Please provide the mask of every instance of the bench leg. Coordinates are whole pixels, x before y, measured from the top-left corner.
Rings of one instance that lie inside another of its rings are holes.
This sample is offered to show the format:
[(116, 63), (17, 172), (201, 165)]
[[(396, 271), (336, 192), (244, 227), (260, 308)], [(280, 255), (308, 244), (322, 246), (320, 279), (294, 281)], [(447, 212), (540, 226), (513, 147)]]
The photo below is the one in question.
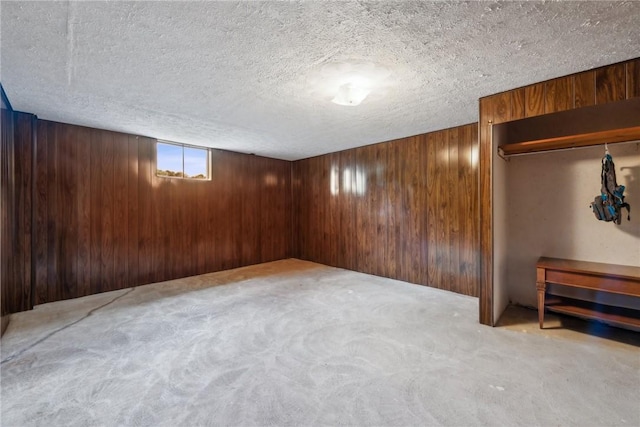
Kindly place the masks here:
[(545, 296), (546, 288), (545, 273), (545, 269), (539, 268), (537, 270), (537, 277), (536, 286), (537, 290), (538, 310), (539, 328), (543, 329), (544, 316), (545, 308)]

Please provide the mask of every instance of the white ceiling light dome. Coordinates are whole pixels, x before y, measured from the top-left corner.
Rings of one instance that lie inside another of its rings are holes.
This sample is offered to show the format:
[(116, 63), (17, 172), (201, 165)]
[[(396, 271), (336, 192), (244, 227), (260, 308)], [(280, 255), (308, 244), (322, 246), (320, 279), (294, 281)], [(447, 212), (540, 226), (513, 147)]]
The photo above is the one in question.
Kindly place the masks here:
[(309, 80), (312, 92), (317, 93), (336, 104), (344, 106), (357, 106), (368, 98), (379, 98), (384, 96), (393, 84), (391, 77), (392, 73), (389, 68), (372, 62), (356, 61), (341, 61), (324, 64)]
[(359, 86), (354, 83), (345, 83), (339, 87), (336, 96), (332, 100), (332, 102), (339, 105), (348, 106), (356, 106), (360, 104), (367, 96), (371, 91), (369, 88)]

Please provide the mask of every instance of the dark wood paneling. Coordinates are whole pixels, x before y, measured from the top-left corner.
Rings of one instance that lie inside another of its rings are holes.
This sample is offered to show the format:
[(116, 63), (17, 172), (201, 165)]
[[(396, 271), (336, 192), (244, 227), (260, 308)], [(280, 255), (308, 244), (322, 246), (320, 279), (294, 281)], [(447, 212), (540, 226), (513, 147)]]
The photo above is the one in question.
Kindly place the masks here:
[(525, 87), (525, 117), (530, 117), (539, 115), (544, 114), (545, 110), (545, 83), (540, 83)]
[[(63, 275), (63, 271), (59, 272), (60, 266), (59, 258), (63, 252), (60, 246), (60, 236), (56, 221), (52, 221), (52, 218), (58, 218), (62, 221), (60, 214), (58, 199), (59, 195), (59, 176), (61, 173), (61, 169), (58, 164), (59, 152), (59, 144), (55, 123), (48, 123), (45, 131), (47, 132), (47, 165), (46, 174), (37, 170), (37, 180), (45, 180), (47, 186), (46, 193), (46, 198), (42, 203), (47, 206), (48, 211), (48, 215), (46, 219), (47, 229), (44, 242), (47, 251), (46, 280), (46, 299), (38, 302), (41, 303), (58, 300), (62, 298), (60, 294), (60, 279), (58, 275)], [(40, 208), (41, 204), (37, 204), (36, 209)], [(39, 139), (38, 150), (41, 144)], [(96, 191), (100, 192), (101, 188)]]
[(438, 133), (431, 133), (426, 136), (426, 156), (423, 156), (423, 164), (425, 165), (426, 181), (426, 196), (424, 200), (426, 231), (425, 237), (427, 242), (422, 249), (426, 249), (426, 267), (424, 271), (429, 286), (437, 287), (440, 282), (440, 269), (438, 265), (438, 249), (439, 245), (438, 238), (438, 191), (440, 178), (437, 173), (437, 147)]
[(15, 144), (13, 128), (14, 124), (13, 112), (2, 108), (0, 112), (0, 219), (0, 271), (1, 313), (3, 321), (9, 318), (4, 316), (10, 313), (12, 308), (11, 295), (16, 284), (15, 275), (15, 258), (9, 255), (13, 252), (14, 246), (13, 231), (15, 227), (15, 217), (14, 213), (15, 201), (15, 173), (14, 158)]
[(451, 208), (448, 196), (448, 167), (449, 159), (448, 140), (449, 132), (436, 132), (435, 160), (435, 197), (429, 200), (430, 204), (435, 202), (433, 209), (435, 215), (436, 229), (436, 243), (435, 248), (436, 256), (435, 263), (436, 273), (435, 277), (431, 282), (432, 286), (444, 289), (449, 289), (451, 283), (448, 271), (449, 264), (447, 259), (448, 255), (449, 237), (449, 216)]
[(575, 75), (574, 80), (574, 108), (585, 107), (595, 105), (596, 100), (595, 97), (595, 71), (587, 71)]
[(418, 184), (413, 188), (415, 200), (415, 213), (418, 217), (418, 222), (416, 226), (414, 245), (417, 249), (417, 253), (419, 268), (413, 265), (410, 274), (415, 274), (415, 280), (411, 280), (412, 283), (417, 283), (429, 285), (428, 279), (430, 270), (432, 269), (429, 258), (432, 254), (430, 246), (430, 237), (429, 220), (432, 216), (428, 209), (430, 200), (429, 185), (435, 180), (429, 167), (429, 160), (433, 156), (432, 143), (432, 133), (416, 136), (415, 155), (405, 160), (411, 164), (417, 175), (417, 178), (411, 181)]
[(47, 221), (49, 213), (49, 207), (47, 203), (48, 185), (48, 156), (49, 150), (47, 126), (46, 122), (38, 121), (36, 126), (38, 138), (35, 170), (37, 171), (36, 182), (35, 218), (34, 225), (35, 238), (34, 242), (35, 246), (34, 254), (35, 270), (35, 298), (34, 303), (37, 304), (48, 300), (47, 278), (48, 270), (48, 253), (47, 246), (48, 226)]
[(141, 137), (139, 137), (138, 144), (138, 168), (139, 172), (138, 185), (138, 198), (139, 202), (138, 225), (139, 234), (138, 247), (138, 263), (139, 267), (138, 280), (139, 284), (154, 282), (154, 264), (155, 222), (158, 220), (154, 214), (154, 203), (158, 201), (148, 189), (154, 188), (153, 177), (154, 171), (153, 160), (155, 155), (154, 144), (153, 140)]
[(461, 202), (460, 197), (460, 188), (458, 176), (459, 172), (458, 157), (459, 151), (460, 133), (461, 129), (453, 130), (448, 133), (448, 141), (446, 149), (448, 153), (447, 172), (447, 184), (444, 193), (447, 198), (448, 206), (446, 210), (446, 218), (448, 237), (447, 252), (445, 252), (448, 262), (446, 266), (447, 270), (446, 281), (454, 292), (460, 293), (464, 292), (461, 285), (460, 242), (460, 217), (465, 214), (460, 211)]
[(207, 240), (201, 236), (214, 235), (214, 225), (216, 220), (214, 210), (209, 207), (216, 195), (207, 192), (209, 186), (200, 185), (196, 185), (197, 211), (197, 232), (196, 239), (194, 244), (197, 249), (197, 274), (201, 274), (214, 269), (214, 263), (216, 258), (215, 245), (209, 245)]
[(115, 134), (113, 141), (113, 243), (114, 250), (113, 252), (114, 274), (113, 282), (115, 287), (119, 289), (127, 287), (129, 282), (129, 256), (128, 243), (129, 223), (128, 225), (129, 207), (128, 171), (129, 165), (129, 135), (121, 134)]
[[(357, 253), (355, 219), (355, 203), (357, 195), (355, 194), (356, 184), (356, 173), (355, 150), (347, 150), (339, 153), (340, 161), (338, 168), (341, 181), (340, 194), (338, 204), (339, 219), (340, 223), (339, 236), (344, 236), (338, 239), (340, 251), (337, 266), (348, 269), (355, 270), (357, 263)], [(296, 217), (301, 218), (305, 218), (305, 206), (302, 204), (296, 212)], [(301, 173), (297, 168), (294, 177), (297, 177)], [(299, 227), (295, 233), (299, 235)]]
[(460, 213), (460, 269), (461, 293), (478, 297), (479, 287), (478, 279), (479, 269), (479, 263), (478, 250), (479, 246), (478, 233), (479, 200), (478, 193), (478, 127), (468, 126), (459, 130), (465, 134), (460, 137), (460, 145), (458, 153), (458, 197)]
[(77, 146), (77, 134), (68, 127), (56, 126), (55, 132), (56, 146), (58, 150), (57, 163), (57, 181), (56, 185), (58, 214), (58, 218), (64, 218), (67, 223), (74, 226), (57, 228), (57, 237), (59, 241), (57, 257), (57, 268), (60, 279), (58, 293), (61, 299), (72, 298), (77, 295), (78, 260), (78, 219), (76, 202), (78, 198), (77, 193), (77, 173), (78, 169)]
[(386, 199), (384, 203), (386, 207), (386, 218), (381, 216), (386, 222), (385, 226), (386, 230), (386, 247), (384, 270), (383, 275), (386, 277), (394, 277), (399, 278), (401, 275), (399, 269), (402, 260), (398, 252), (400, 244), (400, 226), (401, 222), (406, 222), (405, 211), (401, 210), (402, 204), (400, 181), (402, 172), (399, 167), (399, 154), (401, 145), (408, 146), (411, 141), (406, 141), (402, 143), (398, 141), (394, 141), (386, 144), (387, 157), (384, 162), (385, 166), (384, 186), (382, 196)]
[[(261, 203), (261, 198), (258, 192), (258, 180), (263, 174), (257, 161), (255, 156), (251, 156), (241, 166), (244, 170), (239, 177), (241, 192), (241, 210), (243, 218), (250, 218), (255, 204), (259, 210)], [(262, 227), (261, 221), (252, 221), (250, 220), (241, 222), (241, 232), (240, 237), (241, 253), (240, 262), (244, 265), (255, 263), (256, 254), (259, 257), (261, 249), (260, 232)], [(264, 193), (268, 192), (269, 187), (265, 184)], [(263, 215), (264, 219), (268, 220), (267, 216)]]
[(423, 253), (422, 244), (425, 240), (423, 236), (425, 232), (424, 221), (424, 208), (426, 188), (426, 176), (424, 172), (421, 153), (424, 139), (421, 135), (410, 138), (407, 142), (397, 142), (397, 168), (399, 179), (397, 191), (401, 198), (395, 206), (396, 210), (396, 222), (399, 227), (398, 233), (395, 237), (397, 242), (396, 256), (400, 262), (397, 268), (397, 278), (414, 283), (419, 283), (423, 273), (423, 265), (426, 266), (426, 262), (422, 258)]
[(629, 99), (633, 98), (640, 97), (640, 59), (635, 59), (637, 60), (630, 61), (626, 63), (626, 98)]
[(596, 104), (602, 104), (622, 100), (626, 98), (626, 67), (624, 63), (621, 63), (597, 69), (596, 72), (596, 85), (595, 89), (596, 95)]
[(139, 199), (138, 182), (141, 177), (139, 177), (139, 169), (138, 154), (139, 150), (138, 137), (129, 135), (126, 142), (126, 150), (127, 161), (125, 173), (127, 174), (127, 200), (128, 204), (127, 219), (127, 238), (124, 252), (126, 252), (128, 267), (128, 274), (125, 283), (129, 286), (135, 286), (141, 283), (139, 277), (139, 253), (138, 249), (139, 245)]
[[(79, 128), (76, 137), (77, 160), (76, 177), (76, 181), (77, 195), (74, 208), (77, 210), (77, 234), (78, 238), (77, 249), (77, 295), (84, 296), (91, 294), (91, 182), (91, 131), (87, 128)], [(129, 260), (132, 254), (126, 254)]]
[[(372, 266), (374, 255), (372, 246), (373, 244), (373, 232), (370, 218), (372, 214), (369, 212), (374, 208), (370, 206), (370, 198), (369, 194), (371, 186), (370, 169), (374, 161), (370, 154), (372, 148), (368, 147), (355, 148), (356, 166), (356, 188), (354, 193), (356, 197), (355, 210), (355, 217), (357, 253), (355, 270), (366, 273), (372, 273)], [(310, 241), (317, 241), (313, 232), (315, 219), (311, 215), (310, 220), (310, 229), (307, 234)], [(310, 181), (309, 184), (313, 189), (316, 181)], [(312, 159), (312, 165), (316, 160)], [(304, 233), (305, 229), (300, 232)]]
[(636, 98), (564, 111), (553, 114), (549, 114), (517, 120), (513, 118), (507, 123), (498, 124), (494, 130), (494, 138), (498, 145), (520, 143), (527, 145), (534, 145), (531, 141), (547, 140), (591, 134), (596, 134), (606, 131), (617, 131), (640, 126), (640, 99)]
[(341, 228), (341, 219), (340, 212), (337, 206), (340, 201), (340, 153), (334, 153), (325, 156), (326, 162), (325, 166), (329, 169), (329, 202), (326, 213), (326, 221), (327, 219), (326, 229), (330, 231), (329, 236), (329, 245), (330, 249), (329, 256), (329, 265), (336, 266), (341, 266), (344, 262), (340, 250), (341, 245), (338, 238), (337, 238)]
[[(477, 170), (471, 153), (477, 149), (477, 124), (446, 130), (353, 149), (294, 162), (293, 169), (294, 198), (298, 218), (294, 235), (298, 236), (300, 257), (309, 260), (477, 296), (479, 259), (476, 248), (478, 236)], [(337, 177), (341, 185), (334, 187)]]
[(479, 244), (480, 266), (479, 270), (480, 280), (478, 291), (479, 301), (479, 319), (480, 323), (493, 326), (493, 249), (492, 206), (493, 202), (492, 193), (492, 166), (493, 148), (491, 138), (491, 109), (492, 98), (480, 98), (479, 103), (479, 198), (480, 203), (479, 210), (480, 223), (479, 228)]
[[(115, 237), (114, 211), (117, 209), (115, 205), (114, 178), (114, 163), (116, 162), (114, 150), (114, 133), (108, 132), (100, 132), (101, 141), (100, 148), (100, 166), (98, 170), (101, 175), (101, 185), (100, 190), (102, 194), (101, 201), (99, 206), (100, 212), (99, 216), (93, 218), (100, 218), (101, 242), (100, 249), (100, 265), (101, 269), (100, 284), (100, 290), (103, 292), (108, 290), (119, 289), (115, 282), (115, 261), (116, 251), (114, 245), (118, 243)], [(59, 128), (68, 126), (56, 125)]]
[[(479, 192), (480, 208), (479, 212), (480, 220), (480, 247), (479, 245), (481, 263), (480, 268), (480, 285), (479, 289), (480, 305), (479, 319), (481, 323), (489, 325), (493, 324), (493, 236), (490, 232), (492, 228), (493, 215), (492, 206), (492, 168), (493, 148), (491, 142), (492, 125), (498, 124), (511, 120), (516, 112), (511, 109), (513, 95), (513, 91), (498, 94), (480, 99), (480, 141), (479, 145), (480, 153), (479, 158), (480, 170), (479, 177), (480, 181)], [(529, 115), (535, 110), (530, 109)], [(539, 112), (539, 106), (535, 109)]]
[(295, 258), (300, 258), (301, 244), (302, 237), (297, 233), (301, 228), (301, 215), (297, 214), (301, 212), (302, 206), (301, 200), (305, 193), (303, 192), (301, 187), (300, 174), (297, 170), (299, 164), (295, 163), (291, 163), (291, 173), (290, 177), (291, 181), (291, 193), (292, 213), (295, 212), (297, 213), (292, 215), (291, 219), (292, 223), (290, 239), (291, 256)]
[(511, 114), (514, 116), (525, 117), (526, 113), (526, 88), (520, 88), (513, 92), (512, 101), (512, 110)]
[(32, 307), (32, 203), (32, 185), (33, 179), (32, 166), (34, 145), (33, 134), (33, 115), (1, 109), (1, 150), (0, 154), (1, 164), (0, 172), (1, 192), (1, 249), (2, 258), (0, 269), (2, 296), (2, 316), (18, 311), (26, 310)]
[[(545, 114), (567, 110), (573, 108), (574, 104), (574, 81), (572, 76), (547, 81), (545, 84)], [(512, 95), (513, 97), (519, 90), (514, 90)]]
[[(288, 191), (282, 187), (281, 181), (284, 176), (275, 176), (267, 170), (266, 171), (263, 165), (256, 161), (256, 166), (255, 199), (260, 206), (266, 206), (269, 204), (277, 204), (282, 202), (278, 196), (281, 191)], [(272, 214), (274, 210), (268, 210), (262, 215), (260, 221), (257, 225), (259, 227), (257, 231), (257, 243), (260, 248), (258, 262), (266, 262), (270, 253), (274, 246), (278, 244), (283, 236), (271, 236), (271, 238), (262, 238), (270, 235), (271, 231), (275, 225), (276, 218)]]
[(38, 120), (38, 136), (35, 226), (37, 235), (35, 251), (37, 302), (43, 303), (257, 263), (285, 258), (291, 255), (291, 166), (290, 162), (222, 151), (212, 151), (212, 179), (206, 182), (155, 177), (155, 139)]
[[(91, 129), (90, 134), (90, 189), (91, 189), (89, 202), (90, 222), (90, 294), (101, 292), (101, 258), (102, 236), (101, 218), (102, 206), (102, 184), (101, 161), (101, 153), (102, 139), (99, 131)], [(40, 202), (37, 209), (46, 209), (48, 202), (45, 194), (45, 199)], [(39, 144), (39, 150), (46, 149)], [(39, 135), (39, 141), (45, 136)], [(56, 217), (52, 212), (51, 217)]]
[(15, 153), (16, 157), (15, 165), (16, 179), (16, 205), (18, 209), (17, 228), (16, 233), (19, 244), (16, 249), (15, 253), (18, 263), (16, 270), (19, 292), (15, 294), (14, 306), (26, 309), (31, 308), (33, 299), (32, 276), (32, 235), (33, 220), (32, 216), (33, 196), (33, 158), (35, 149), (33, 135), (35, 123), (34, 115), (22, 113), (14, 113), (16, 118), (15, 135), (16, 149)]
[(372, 187), (369, 193), (371, 195), (370, 204), (374, 209), (370, 211), (372, 222), (374, 242), (372, 273), (381, 276), (387, 276), (387, 270), (388, 244), (387, 239), (388, 229), (391, 224), (388, 221), (388, 210), (386, 193), (387, 189), (385, 181), (388, 157), (387, 155), (389, 144), (378, 144), (371, 146), (373, 150), (374, 161), (373, 166), (370, 170), (372, 179)]

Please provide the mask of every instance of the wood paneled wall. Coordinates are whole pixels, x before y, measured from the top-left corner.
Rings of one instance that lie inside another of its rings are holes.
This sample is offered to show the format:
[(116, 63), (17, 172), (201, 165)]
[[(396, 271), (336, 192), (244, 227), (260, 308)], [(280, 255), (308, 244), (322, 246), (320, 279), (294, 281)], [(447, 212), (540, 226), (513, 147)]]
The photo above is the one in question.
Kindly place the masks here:
[(2, 296), (2, 315), (32, 308), (31, 279), (31, 268), (32, 230), (31, 226), (32, 204), (32, 164), (34, 149), (32, 126), (35, 119), (33, 115), (2, 109), (1, 116), (2, 138), (1, 151), (1, 178), (2, 186), (0, 203), (2, 227), (1, 232), (1, 262), (0, 269)]
[(491, 194), (492, 190), (492, 158), (497, 147), (492, 146), (490, 123), (497, 124), (519, 119), (571, 109), (640, 97), (640, 58), (535, 84), (479, 99), (480, 115), (480, 198), (481, 202), (480, 217), (480, 248), (482, 253), (480, 295), (480, 323), (494, 325), (493, 306), (493, 232), (492, 225), (493, 203)]
[(472, 124), (441, 131), (353, 149), (294, 162), (292, 176), (294, 207), (294, 255), (300, 258), (329, 265), (435, 287), (469, 295), (477, 295), (479, 261), (478, 254), (478, 229), (477, 124)]
[(37, 134), (34, 267), (35, 304), (43, 303), (285, 258), (291, 256), (291, 220), (290, 162), (217, 150), (212, 150), (211, 181), (203, 181), (161, 178), (155, 176), (155, 139), (40, 120), (37, 124)]

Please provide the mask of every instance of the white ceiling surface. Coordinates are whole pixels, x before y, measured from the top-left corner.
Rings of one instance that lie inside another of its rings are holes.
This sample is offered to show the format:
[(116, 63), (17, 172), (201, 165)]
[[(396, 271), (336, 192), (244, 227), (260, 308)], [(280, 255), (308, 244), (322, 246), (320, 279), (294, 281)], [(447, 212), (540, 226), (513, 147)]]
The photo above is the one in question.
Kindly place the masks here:
[[(1, 2), (1, 81), (15, 109), (37, 114), (40, 118), (132, 133), (163, 139), (292, 160), (459, 125), (477, 121), (478, 98), (512, 88), (640, 56), (640, 2), (315, 2)], [(336, 64), (389, 71), (359, 107), (349, 107), (333, 104)]]

